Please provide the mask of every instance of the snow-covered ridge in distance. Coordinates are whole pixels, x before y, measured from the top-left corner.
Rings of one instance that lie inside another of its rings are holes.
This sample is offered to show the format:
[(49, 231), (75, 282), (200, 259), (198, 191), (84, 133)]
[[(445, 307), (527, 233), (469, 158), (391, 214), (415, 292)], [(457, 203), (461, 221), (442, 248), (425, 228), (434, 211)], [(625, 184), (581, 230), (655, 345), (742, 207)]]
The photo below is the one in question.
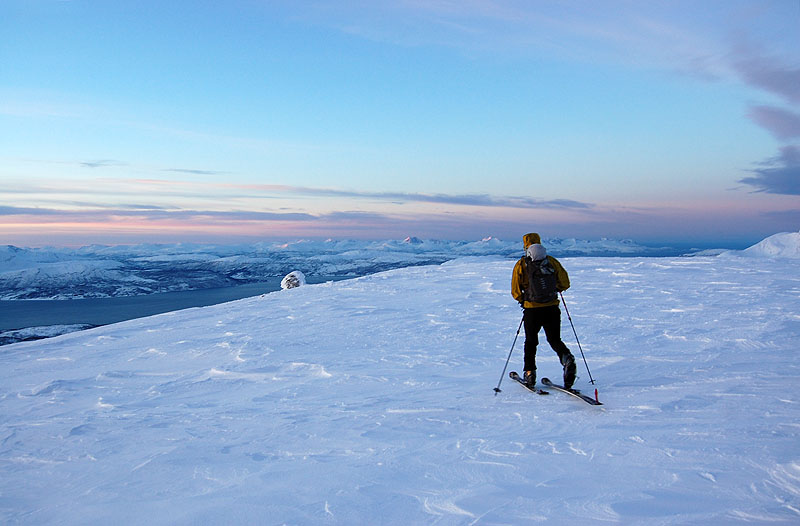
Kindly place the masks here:
[[(398, 268), (435, 264), (467, 256), (485, 256), (503, 258), (518, 258), (522, 250), (520, 241), (505, 241), (490, 237), (477, 241), (424, 240), (410, 236), (404, 240), (369, 241), (349, 240), (302, 240), (283, 243), (259, 243), (243, 245), (183, 244), (152, 244), (111, 246), (95, 245), (78, 248), (22, 248), (8, 245), (0, 248), (0, 300), (102, 298), (224, 287), (258, 282), (270, 277), (281, 277), (293, 270), (299, 270), (307, 276), (334, 276), (355, 277)], [(569, 238), (544, 239), (550, 253), (559, 257), (582, 256), (644, 256), (677, 255), (676, 249), (647, 247), (628, 240), (601, 239), (592, 241)]]

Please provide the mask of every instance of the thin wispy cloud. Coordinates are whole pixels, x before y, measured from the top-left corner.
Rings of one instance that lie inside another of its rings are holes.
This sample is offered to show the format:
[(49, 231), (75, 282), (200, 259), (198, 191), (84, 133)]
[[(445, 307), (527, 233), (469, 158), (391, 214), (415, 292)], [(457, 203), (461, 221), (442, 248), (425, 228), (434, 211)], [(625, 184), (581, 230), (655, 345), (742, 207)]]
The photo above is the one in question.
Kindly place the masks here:
[(0, 206), (0, 216), (27, 215), (58, 215), (63, 214), (63, 210), (52, 209), (37, 207), (26, 207), (4, 206)]
[[(479, 52), (508, 57), (531, 56), (552, 60), (567, 60), (578, 63), (608, 63), (685, 72), (704, 78), (719, 78), (725, 69), (720, 58), (724, 51), (715, 35), (708, 35), (706, 27), (698, 28), (687, 16), (675, 17), (671, 9), (649, 3), (627, 2), (623, 9), (600, 2), (584, 1), (566, 2), (541, 2), (472, 0), (462, 1), (440, 0), (394, 0), (386, 2), (367, 3), (351, 9), (319, 3), (304, 6), (304, 15), (312, 23), (327, 26), (360, 38), (407, 47), (434, 46), (460, 50), (470, 57)], [(730, 12), (730, 6), (718, 3), (707, 8), (723, 16)]]
[(436, 194), (393, 192), (374, 192), (282, 185), (224, 185), (228, 187), (240, 186), (250, 190), (259, 189), (272, 193), (282, 193), (358, 199), (383, 200), (401, 203), (410, 202), (416, 202), (488, 207), (531, 208), (554, 208), (587, 209), (592, 208), (594, 204), (566, 199), (541, 199), (526, 197), (500, 196), (494, 196), (487, 194)]
[[(494, 208), (563, 209), (586, 210), (594, 208), (595, 204), (575, 200), (559, 198), (550, 199), (521, 196), (498, 196), (487, 194), (433, 194), (406, 192), (377, 192), (272, 184), (227, 183), (211, 181), (195, 181), (159, 179), (97, 179), (62, 183), (54, 188), (40, 182), (23, 186), (18, 184), (4, 188), (0, 186), (0, 192), (11, 193), (35, 192), (43, 195), (47, 193), (94, 195), (102, 196), (113, 195), (125, 195), (129, 196), (150, 195), (182, 197), (213, 198), (269, 199), (281, 197), (325, 197), (374, 201), (385, 201), (399, 204), (408, 203), (425, 203)], [(98, 166), (104, 166), (113, 161), (97, 161)], [(92, 206), (91, 201), (81, 201), (88, 206)], [(140, 202), (139, 207), (152, 206)], [(214, 173), (203, 171), (204, 176)]]
[(522, 197), (501, 197), (484, 194), (464, 194), (460, 195), (383, 192), (364, 192), (296, 187), (288, 190), (294, 193), (305, 194), (324, 195), (334, 197), (346, 197), (358, 199), (374, 199), (398, 202), (416, 202), (446, 204), (485, 207), (536, 208), (562, 208), (587, 209), (594, 206), (588, 203), (564, 199), (555, 199), (551, 200)]
[(240, 221), (308, 221), (320, 219), (319, 217), (308, 213), (284, 212), (266, 212), (241, 210), (200, 210), (152, 208), (117, 208), (105, 207), (101, 209), (85, 210), (67, 210), (52, 208), (0, 206), (0, 216), (35, 216), (52, 217), (56, 220), (74, 220), (97, 221), (106, 220), (112, 217), (120, 218), (125, 217), (156, 221), (166, 219), (172, 219), (191, 220), (201, 218), (209, 218)]
[(98, 160), (84, 161), (79, 164), (83, 167), (93, 169), (98, 168), (103, 168), (110, 167), (125, 166), (128, 164), (121, 161), (110, 159), (102, 159)]
[(193, 169), (175, 168), (169, 168), (162, 171), (183, 174), (196, 175), (211, 176), (224, 175), (230, 173), (228, 172), (212, 170)]
[(307, 213), (275, 212), (243, 211), (208, 211), (186, 210), (185, 211), (167, 212), (165, 214), (175, 217), (185, 217), (189, 218), (196, 217), (207, 217), (225, 219), (230, 219), (244, 221), (309, 221), (319, 219), (315, 215)]
[(372, 198), (417, 202), (437, 203), (472, 206), (492, 207), (527, 208), (560, 208), (583, 209), (593, 208), (591, 204), (567, 199), (555, 199), (551, 200), (522, 197), (500, 197), (483, 194), (450, 195), (444, 194), (390, 193), (360, 193), (352, 195), (355, 197)]

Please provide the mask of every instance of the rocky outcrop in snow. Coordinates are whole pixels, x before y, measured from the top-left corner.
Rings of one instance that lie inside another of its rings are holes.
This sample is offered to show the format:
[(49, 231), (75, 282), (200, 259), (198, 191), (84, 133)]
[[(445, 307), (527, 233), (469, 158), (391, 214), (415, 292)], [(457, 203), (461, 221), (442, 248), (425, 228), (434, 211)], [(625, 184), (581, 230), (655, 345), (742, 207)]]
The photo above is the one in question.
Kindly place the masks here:
[(285, 276), (281, 282), (281, 287), (283, 290), (295, 288), (299, 287), (306, 284), (305, 275), (300, 271), (296, 271), (298, 270), (292, 272)]

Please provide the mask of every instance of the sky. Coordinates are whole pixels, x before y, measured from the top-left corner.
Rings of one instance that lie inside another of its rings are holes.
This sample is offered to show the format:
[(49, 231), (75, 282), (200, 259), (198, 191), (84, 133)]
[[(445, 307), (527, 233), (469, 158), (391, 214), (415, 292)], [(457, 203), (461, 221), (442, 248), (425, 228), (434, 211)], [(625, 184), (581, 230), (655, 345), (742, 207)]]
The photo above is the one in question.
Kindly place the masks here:
[(514, 239), (534, 230), (546, 237), (627, 238), (643, 243), (743, 247), (777, 232), (800, 230), (800, 0), (583, 1), (401, 0), (373, 1), (277, 0), (183, 1), (3, 0), (0, 4), (0, 243), (22, 246), (108, 244), (152, 242), (234, 242), (307, 238), (351, 238)]

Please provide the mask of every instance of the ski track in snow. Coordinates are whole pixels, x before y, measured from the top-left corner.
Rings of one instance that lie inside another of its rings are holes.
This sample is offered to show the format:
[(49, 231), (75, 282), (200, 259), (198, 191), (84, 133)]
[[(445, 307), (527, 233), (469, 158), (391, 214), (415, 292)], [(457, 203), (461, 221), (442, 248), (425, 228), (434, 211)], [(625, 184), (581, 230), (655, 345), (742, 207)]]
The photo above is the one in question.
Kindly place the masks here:
[[(800, 405), (796, 395), (800, 325), (800, 262), (774, 259), (756, 267), (752, 258), (563, 258), (574, 287), (564, 295), (604, 405), (596, 408), (555, 392), (546, 397), (534, 396), (505, 377), (500, 395), (493, 394), (522, 313), (508, 292), (513, 261), (457, 260), (438, 266), (407, 268), (342, 282), (297, 288), (211, 307), (190, 309), (3, 348), (0, 387), (0, 522), (30, 524), (424, 524), (493, 525), (554, 523), (573, 524), (800, 524)], [(539, 376), (559, 377), (560, 365), (542, 337), (538, 356)], [(580, 362), (577, 388), (593, 392), (565, 315), (561, 334)], [(519, 337), (509, 369), (521, 370), (523, 336)]]

